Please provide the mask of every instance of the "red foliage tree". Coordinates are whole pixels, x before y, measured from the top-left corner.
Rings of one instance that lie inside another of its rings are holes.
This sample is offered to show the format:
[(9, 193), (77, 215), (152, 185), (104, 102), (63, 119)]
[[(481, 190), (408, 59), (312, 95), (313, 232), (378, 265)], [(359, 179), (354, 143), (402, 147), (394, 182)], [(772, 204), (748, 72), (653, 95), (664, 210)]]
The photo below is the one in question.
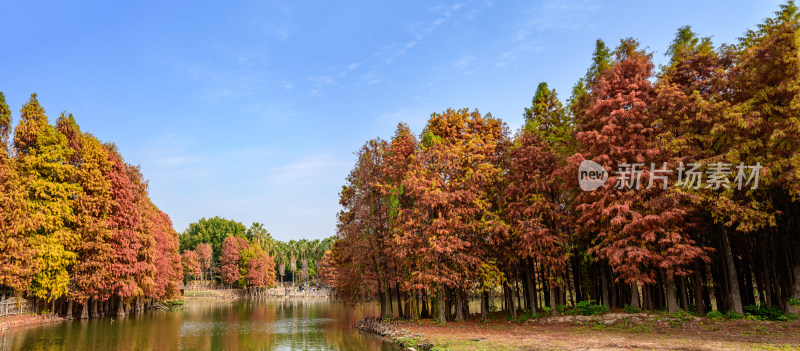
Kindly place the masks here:
[(194, 250), (186, 250), (181, 255), (181, 260), (183, 268), (183, 273), (189, 276), (199, 276), (201, 270), (200, 267), (199, 258), (197, 252)]
[(249, 245), (245, 239), (240, 237), (227, 237), (223, 242), (220, 260), (220, 267), (219, 272), (222, 282), (227, 285), (233, 285), (239, 282), (241, 278), (240, 267), (240, 256), (241, 252), (249, 247)]
[(267, 288), (275, 285), (275, 264), (271, 257), (265, 252), (258, 247), (255, 251), (254, 256), (249, 260), (248, 265), (247, 273), (245, 276), (251, 286), (257, 288)]
[(332, 258), (331, 254), (332, 250), (327, 250), (324, 254), (320, 265), (318, 274), (322, 282), (326, 285), (330, 287), (336, 287), (337, 275), (338, 275), (337, 270)]
[(108, 145), (108, 154), (112, 167), (111, 171), (107, 174), (107, 178), (112, 185), (111, 197), (113, 201), (109, 220), (113, 233), (110, 241), (114, 251), (114, 259), (110, 266), (112, 280), (109, 284), (114, 295), (123, 299), (142, 294), (142, 289), (137, 282), (137, 276), (138, 255), (142, 245), (138, 237), (137, 231), (140, 231), (143, 225), (142, 215), (135, 201), (134, 187), (127, 173), (126, 166), (113, 145)]
[(206, 243), (201, 243), (196, 246), (195, 250), (198, 254), (200, 262), (201, 274), (201, 279), (204, 279), (204, 274), (210, 269), (213, 252), (211, 244)]
[(154, 287), (151, 295), (160, 300), (166, 300), (176, 297), (180, 292), (180, 286), (182, 274), (182, 270), (181, 257), (178, 253), (179, 241), (178, 234), (173, 228), (172, 223), (168, 215), (156, 209), (157, 213), (154, 217), (153, 230), (153, 236), (156, 243), (156, 255), (154, 259), (155, 270), (154, 283)]
[[(685, 208), (681, 207), (681, 197), (674, 191), (662, 189), (660, 182), (646, 189), (646, 183), (650, 176), (650, 163), (660, 165), (667, 160), (664, 150), (655, 144), (654, 119), (648, 110), (656, 94), (650, 80), (653, 67), (650, 56), (638, 49), (638, 43), (631, 39), (625, 39), (616, 52), (617, 58), (613, 67), (598, 78), (593, 87), (592, 103), (586, 113), (589, 118), (602, 121), (602, 128), (577, 133), (583, 152), (572, 157), (573, 162), (590, 159), (606, 167), (610, 175), (604, 187), (579, 195), (580, 223), (585, 234), (596, 236), (592, 250), (600, 258), (608, 261), (618, 278), (638, 290), (638, 283), (655, 284), (659, 275), (663, 275), (669, 291), (673, 291), (673, 276), (689, 274), (688, 268), (697, 258), (707, 256), (684, 231)], [(644, 180), (637, 189), (635, 174), (626, 179), (621, 178), (614, 166), (637, 163), (646, 164), (639, 178)], [(674, 292), (667, 294), (670, 312), (677, 312)], [(638, 292), (631, 297), (638, 305)]]
[[(415, 201), (414, 208), (400, 210), (404, 228), (397, 236), (396, 243), (407, 247), (409, 255), (403, 258), (412, 272), (409, 282), (414, 289), (431, 288), (439, 291), (439, 322), (446, 322), (444, 299), (446, 289), (456, 289), (458, 296), (462, 296), (462, 289), (470, 283), (493, 279), (486, 275), (496, 275), (497, 269), (494, 262), (484, 253), (487, 248), (485, 242), (506, 229), (497, 213), (491, 210), (490, 190), (502, 172), (496, 159), (501, 153), (500, 145), (506, 140), (504, 124), (490, 115), (482, 116), (478, 111), (448, 110), (441, 114), (432, 114), (425, 129), (419, 150), (403, 184)], [(462, 298), (457, 298), (456, 319), (463, 319)]]
[[(547, 275), (550, 291), (550, 305), (555, 306), (559, 276), (565, 272), (567, 237), (564, 226), (564, 217), (559, 211), (561, 185), (555, 175), (561, 163), (559, 156), (551, 150), (547, 142), (540, 137), (534, 123), (529, 123), (517, 138), (515, 145), (510, 152), (506, 189), (506, 212), (511, 234), (506, 244), (515, 254), (511, 257), (520, 257), (524, 261), (530, 260), (547, 268)], [(535, 289), (531, 288), (529, 292), (531, 301), (535, 301)], [(533, 288), (533, 279), (529, 272), (525, 272), (526, 277)], [(523, 266), (528, 271), (534, 268), (528, 264)]]

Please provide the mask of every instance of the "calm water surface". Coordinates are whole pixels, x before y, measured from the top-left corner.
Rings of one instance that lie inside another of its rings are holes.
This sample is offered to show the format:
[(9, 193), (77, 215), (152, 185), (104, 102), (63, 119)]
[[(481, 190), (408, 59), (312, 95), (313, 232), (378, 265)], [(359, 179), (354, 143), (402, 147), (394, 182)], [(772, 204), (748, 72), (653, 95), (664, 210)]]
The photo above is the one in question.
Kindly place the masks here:
[(238, 300), (188, 299), (182, 310), (146, 312), (135, 316), (70, 321), (57, 324), (13, 329), (0, 333), (0, 350), (350, 350), (397, 350), (391, 343), (371, 335), (362, 333), (355, 329), (356, 323), (366, 315), (377, 315), (379, 311), (376, 305), (346, 307), (326, 299), (288, 299)]

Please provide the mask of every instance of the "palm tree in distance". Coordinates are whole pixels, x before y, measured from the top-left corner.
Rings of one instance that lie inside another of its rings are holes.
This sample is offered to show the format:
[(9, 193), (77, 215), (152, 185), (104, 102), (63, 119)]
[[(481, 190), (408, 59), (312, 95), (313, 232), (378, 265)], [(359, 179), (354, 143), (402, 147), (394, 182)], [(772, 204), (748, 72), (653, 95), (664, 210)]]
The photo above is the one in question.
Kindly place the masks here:
[(302, 268), (302, 279), (305, 283), (308, 279), (308, 259), (310, 246), (310, 242), (306, 239), (300, 239), (298, 242), (298, 252), (300, 257)]
[(287, 255), (290, 259), (289, 263), (289, 267), (293, 274), (292, 281), (293, 287), (296, 283), (296, 277), (297, 261), (298, 245), (296, 240), (290, 240), (287, 245)]
[(250, 241), (257, 244), (259, 246), (266, 252), (271, 253), (275, 242), (268, 230), (265, 229), (263, 224), (255, 221), (247, 231), (247, 236)]
[(322, 244), (319, 239), (315, 239), (310, 241), (309, 248), (309, 255), (311, 260), (314, 265), (315, 271), (315, 278), (319, 277), (318, 276), (319, 263), (321, 259), (321, 255), (320, 251), (322, 248)]

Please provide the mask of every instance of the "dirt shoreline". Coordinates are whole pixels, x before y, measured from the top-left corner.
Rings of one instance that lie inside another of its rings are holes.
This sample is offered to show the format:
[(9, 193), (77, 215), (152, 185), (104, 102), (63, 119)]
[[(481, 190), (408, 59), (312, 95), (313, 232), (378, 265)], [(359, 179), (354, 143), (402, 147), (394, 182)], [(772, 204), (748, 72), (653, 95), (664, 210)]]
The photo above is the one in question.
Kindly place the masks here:
[(0, 317), (0, 333), (4, 332), (10, 329), (19, 327), (62, 322), (67, 320), (66, 318), (54, 315), (46, 314), (47, 315), (24, 314), (19, 314), (21, 315), (7, 316)]
[(363, 319), (358, 325), (359, 330), (385, 336), (405, 350), (493, 350), (609, 350), (632, 349), (661, 350), (800, 350), (800, 322), (768, 322), (744, 320), (718, 320), (697, 317), (680, 320), (660, 315), (612, 313), (602, 316), (572, 316), (550, 317), (513, 323), (499, 316), (486, 322), (475, 319), (459, 322), (449, 322), (442, 326), (432, 320), (412, 321), (382, 321), (372, 318)]

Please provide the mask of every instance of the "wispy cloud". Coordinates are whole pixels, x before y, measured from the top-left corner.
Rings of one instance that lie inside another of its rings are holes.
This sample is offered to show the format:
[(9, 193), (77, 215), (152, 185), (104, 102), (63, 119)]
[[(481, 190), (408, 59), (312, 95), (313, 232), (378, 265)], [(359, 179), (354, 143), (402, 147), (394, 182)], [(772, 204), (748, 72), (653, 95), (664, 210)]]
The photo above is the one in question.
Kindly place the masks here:
[(167, 133), (153, 139), (145, 149), (140, 151), (141, 159), (137, 160), (145, 169), (147, 175), (160, 180), (162, 185), (174, 184), (188, 181), (207, 180), (214, 169), (208, 166), (205, 157), (191, 151), (194, 140), (180, 133)]
[[(378, 115), (375, 121), (384, 128), (394, 128), (398, 123), (403, 122), (407, 123), (413, 130), (420, 131), (424, 126), (430, 116), (430, 111), (426, 112), (424, 107), (417, 106), (413, 107), (403, 107), (391, 112), (385, 112)], [(422, 97), (418, 100), (424, 100)]]
[(304, 157), (281, 166), (270, 169), (265, 181), (271, 183), (279, 183), (283, 186), (298, 187), (330, 183), (334, 179), (337, 183), (342, 181), (335, 176), (342, 175), (342, 170), (348, 167), (349, 163), (338, 159), (338, 156), (324, 153), (319, 153)]
[(498, 57), (495, 65), (499, 67), (514, 66), (514, 62), (523, 56), (528, 55), (532, 52), (544, 51), (545, 47), (541, 45), (536, 37), (537, 33), (552, 31), (579, 31), (593, 28), (598, 20), (594, 17), (601, 7), (594, 2), (586, 0), (574, 0), (570, 1), (547, 1), (540, 5), (529, 10), (529, 20), (518, 25), (508, 41), (507, 50), (502, 51)]
[(475, 57), (471, 55), (464, 55), (460, 57), (451, 65), (454, 67), (461, 70), (466, 70), (475, 59)]
[(355, 60), (341, 67), (335, 66), (328, 69), (331, 73), (319, 75), (310, 78), (314, 84), (310, 89), (311, 94), (317, 96), (323, 96), (323, 87), (337, 84), (337, 80), (346, 78), (359, 70), (364, 72), (356, 76), (360, 78), (355, 84), (373, 85), (384, 80), (379, 76), (381, 68), (392, 64), (400, 57), (405, 55), (419, 45), (424, 39), (438, 28), (451, 21), (467, 21), (472, 20), (484, 9), (492, 5), (489, 2), (477, 3), (471, 2), (458, 2), (451, 5), (441, 5), (430, 8), (429, 12), (433, 14), (433, 18), (414, 22), (407, 27), (408, 39), (404, 41), (391, 43), (384, 45), (371, 54)]

